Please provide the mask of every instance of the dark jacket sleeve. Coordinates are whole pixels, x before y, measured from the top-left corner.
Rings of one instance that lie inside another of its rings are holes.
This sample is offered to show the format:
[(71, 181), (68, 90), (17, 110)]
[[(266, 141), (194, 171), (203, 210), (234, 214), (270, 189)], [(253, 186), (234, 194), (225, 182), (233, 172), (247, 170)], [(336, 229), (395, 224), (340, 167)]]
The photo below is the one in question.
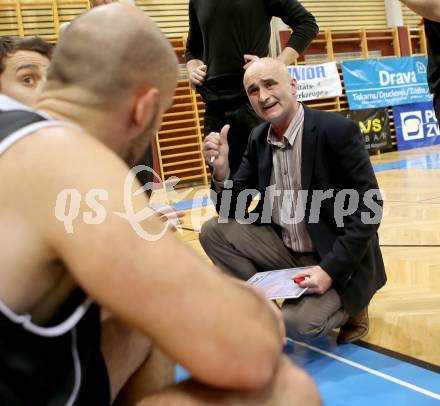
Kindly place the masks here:
[[(378, 188), (378, 184), (358, 125), (353, 121), (340, 118), (327, 131), (327, 141), (328, 153), (333, 155), (334, 170), (340, 178), (338, 182), (340, 188), (339, 192), (344, 194), (346, 190), (353, 190), (359, 198), (359, 203), (353, 213), (342, 217), (339, 214), (339, 219), (343, 218), (343, 224), (330, 252), (322, 260), (320, 265), (342, 288), (346, 285), (368, 249), (372, 239), (376, 235), (382, 215), (383, 202)], [(335, 201), (334, 210), (334, 218), (338, 216), (337, 210), (343, 210), (341, 202)]]
[(301, 55), (304, 51), (319, 32), (319, 28), (313, 15), (308, 11), (296, 0), (267, 0), (267, 3), (269, 11), (272, 15), (278, 17), (293, 30), (293, 32), (286, 45), (294, 49)]
[(202, 34), (194, 6), (191, 1), (188, 6), (189, 18), (189, 29), (187, 39), (185, 54), (185, 61), (187, 62), (193, 59), (198, 59), (202, 60), (203, 56), (203, 39)]

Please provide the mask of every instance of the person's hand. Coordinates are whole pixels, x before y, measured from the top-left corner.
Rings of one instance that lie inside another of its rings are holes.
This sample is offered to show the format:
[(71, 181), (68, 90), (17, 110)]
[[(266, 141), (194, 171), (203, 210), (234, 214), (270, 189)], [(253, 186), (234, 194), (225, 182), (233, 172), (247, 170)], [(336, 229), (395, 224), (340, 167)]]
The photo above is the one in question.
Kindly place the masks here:
[(167, 223), (167, 228), (172, 231), (176, 231), (181, 224), (182, 224), (182, 220), (186, 213), (179, 211), (177, 211), (172, 207), (168, 205), (163, 205), (153, 209), (159, 217), (160, 221)]
[(308, 288), (308, 290), (304, 293), (309, 294), (317, 294), (321, 295), (327, 291), (331, 287), (332, 283), (332, 278), (319, 266), (313, 266), (312, 268), (301, 271), (294, 275), (293, 278), (303, 277), (306, 279), (298, 284), (301, 288)]
[(244, 56), (245, 65), (243, 67), (244, 71), (245, 70), (254, 62), (259, 59), (259, 57), (255, 55), (247, 54), (242, 55)]
[(208, 136), (206, 136), (203, 142), (203, 154), (206, 161), (214, 170), (215, 180), (222, 181), (226, 179), (229, 171), (229, 163), (228, 158), (229, 148), (227, 139), (227, 135), (230, 127), (227, 123), (222, 129), (220, 133), (211, 132)]
[(198, 66), (193, 68), (189, 68), (189, 77), (191, 84), (192, 88), (198, 85), (200, 85), (204, 82), (206, 75), (207, 66), (205, 65), (200, 65)]

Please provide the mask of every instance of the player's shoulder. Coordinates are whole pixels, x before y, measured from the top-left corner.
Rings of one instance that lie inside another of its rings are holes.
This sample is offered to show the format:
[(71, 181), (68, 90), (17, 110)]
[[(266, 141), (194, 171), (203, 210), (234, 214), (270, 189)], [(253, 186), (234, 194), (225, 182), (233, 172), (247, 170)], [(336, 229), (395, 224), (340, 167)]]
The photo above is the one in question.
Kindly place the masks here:
[(124, 177), (130, 168), (106, 145), (77, 126), (64, 123), (54, 123), (54, 125), (41, 128), (12, 145), (3, 158), (9, 172), (16, 173), (20, 167), (21, 177), (25, 177), (28, 181), (42, 184), (68, 184), (91, 184), (98, 181), (104, 183), (110, 182), (109, 177), (118, 175)]

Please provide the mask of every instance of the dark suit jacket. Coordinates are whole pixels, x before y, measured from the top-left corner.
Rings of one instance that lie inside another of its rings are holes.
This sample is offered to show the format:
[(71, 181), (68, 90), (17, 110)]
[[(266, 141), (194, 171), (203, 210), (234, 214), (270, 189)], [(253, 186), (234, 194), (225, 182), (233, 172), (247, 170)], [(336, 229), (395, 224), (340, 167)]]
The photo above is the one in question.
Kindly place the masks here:
[[(333, 278), (333, 286), (339, 294), (344, 307), (349, 314), (354, 315), (367, 305), (376, 291), (385, 284), (386, 278), (383, 261), (379, 245), (377, 231), (382, 213), (382, 203), (378, 189), (377, 181), (357, 123), (336, 114), (305, 108), (301, 170), (302, 190), (309, 190), (305, 212), (307, 229), (321, 259), (320, 266)], [(232, 196), (230, 190), (222, 189), (217, 199), (217, 210), (221, 216), (235, 217), (237, 206), (237, 198), (240, 192), (246, 189), (256, 189), (262, 197), (255, 211), (261, 215), (264, 203), (266, 189), (269, 185), (272, 168), (272, 147), (267, 142), (268, 123), (264, 123), (253, 130), (250, 136), (248, 147), (239, 169), (233, 178)], [(353, 213), (343, 217), (343, 224), (335, 218), (335, 213), (341, 202), (335, 202), (337, 193), (346, 189), (354, 190), (359, 197)], [(321, 203), (313, 195), (317, 191), (325, 191), (332, 196)], [(364, 200), (369, 190), (376, 190), (366, 204)], [(376, 218), (375, 224), (369, 224), (362, 220), (366, 218)], [(231, 204), (227, 206), (228, 196), (231, 196)]]

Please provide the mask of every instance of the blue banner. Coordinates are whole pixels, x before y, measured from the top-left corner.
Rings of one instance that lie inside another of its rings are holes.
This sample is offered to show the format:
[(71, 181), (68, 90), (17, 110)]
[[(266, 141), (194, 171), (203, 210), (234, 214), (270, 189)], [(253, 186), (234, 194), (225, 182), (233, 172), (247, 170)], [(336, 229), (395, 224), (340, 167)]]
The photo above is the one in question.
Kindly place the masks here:
[(438, 123), (436, 118), (432, 101), (430, 102), (418, 103), (393, 107), (393, 112), (397, 141), (398, 149), (403, 150), (440, 144), (440, 132)]
[(351, 61), (342, 62), (343, 77), (349, 104), (351, 110), (382, 107), (429, 101), (432, 99), (427, 83), (427, 57), (402, 57), (400, 58), (393, 58)]

